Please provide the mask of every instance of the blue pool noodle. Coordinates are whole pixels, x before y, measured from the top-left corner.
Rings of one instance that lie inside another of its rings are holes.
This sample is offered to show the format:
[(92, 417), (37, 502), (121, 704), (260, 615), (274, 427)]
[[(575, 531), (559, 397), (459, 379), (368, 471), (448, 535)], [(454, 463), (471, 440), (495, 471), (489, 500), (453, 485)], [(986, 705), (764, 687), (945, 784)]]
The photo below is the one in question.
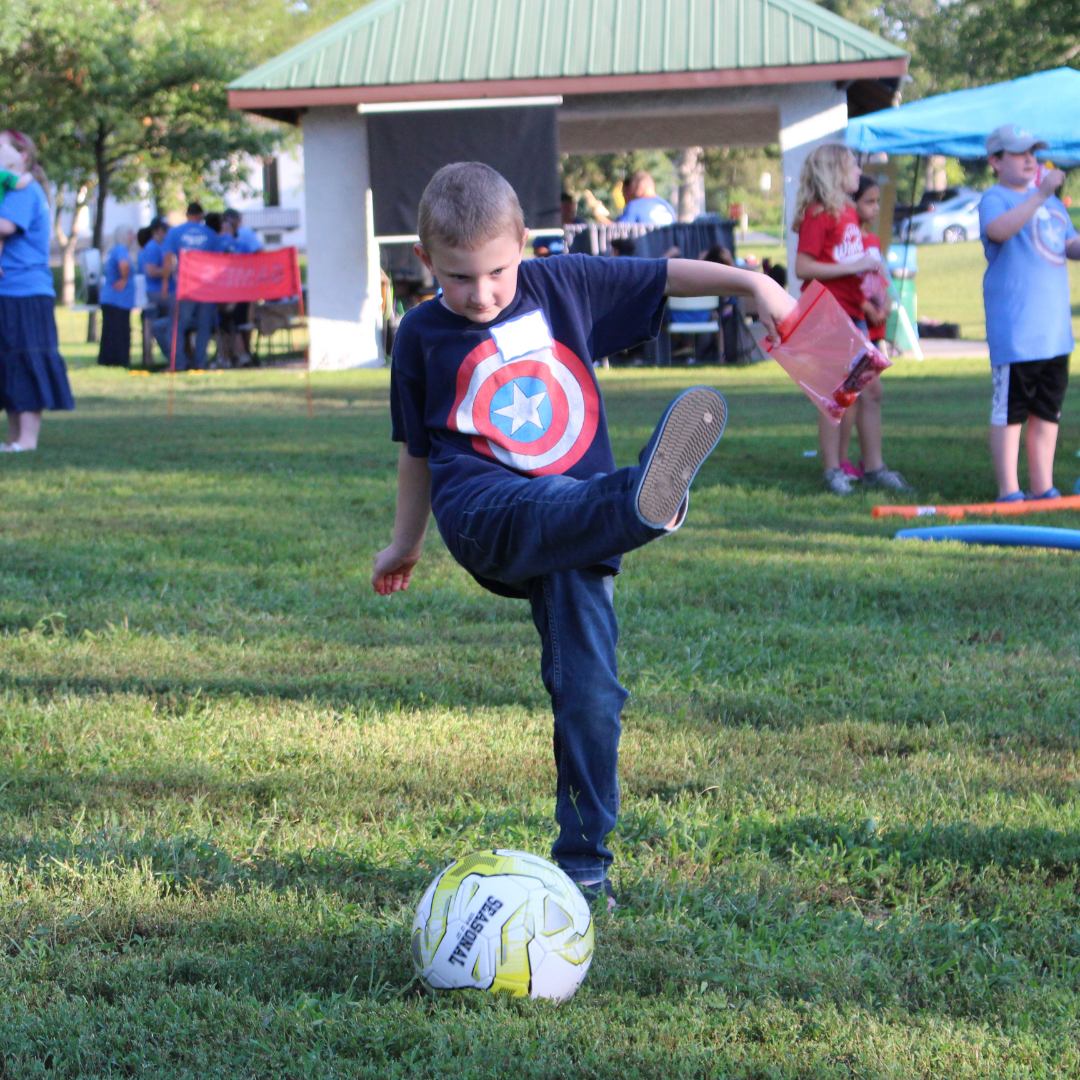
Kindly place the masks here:
[(1036, 526), (1014, 525), (955, 525), (947, 526), (901, 529), (895, 535), (896, 539), (941, 540), (952, 540), (975, 544), (1007, 546), (1022, 546), (1080, 550), (1080, 530)]

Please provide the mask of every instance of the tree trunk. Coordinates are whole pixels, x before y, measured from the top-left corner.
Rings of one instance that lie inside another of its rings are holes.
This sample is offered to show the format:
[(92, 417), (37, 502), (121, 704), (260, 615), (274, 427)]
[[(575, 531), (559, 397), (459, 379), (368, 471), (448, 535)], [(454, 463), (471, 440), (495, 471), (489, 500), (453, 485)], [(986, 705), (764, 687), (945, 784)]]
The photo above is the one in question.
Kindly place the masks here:
[[(97, 192), (92, 241), (92, 246), (104, 255), (103, 247), (105, 219), (105, 207), (108, 194), (109, 170), (105, 155), (105, 133), (99, 125), (97, 138), (95, 142), (95, 168), (97, 184)], [(97, 329), (97, 307), (90, 309), (88, 317), (87, 342), (92, 344), (98, 340)], [(88, 302), (95, 305), (98, 303), (98, 288), (88, 289)]]
[(98, 173), (97, 194), (93, 229), (92, 246), (102, 251), (104, 236), (105, 212), (105, 206), (108, 194), (108, 172), (103, 168), (99, 168)]
[(926, 160), (925, 185), (927, 190), (940, 191), (947, 187), (946, 158), (941, 155), (929, 155)]
[(101, 251), (105, 234), (105, 207), (109, 189), (110, 165), (106, 156), (106, 142), (107, 134), (101, 125), (99, 125), (94, 147), (95, 169), (97, 188), (96, 208), (93, 229), (93, 246)]
[[(678, 190), (678, 220), (683, 221), (692, 221), (705, 211), (705, 176), (703, 150), (701, 146), (683, 148), (677, 155), (675, 163), (679, 183)], [(693, 258), (696, 253), (683, 253)]]
[(75, 304), (76, 295), (75, 284), (75, 263), (77, 240), (77, 227), (80, 214), (87, 204), (90, 191), (89, 186), (85, 184), (76, 189), (70, 229), (65, 233), (62, 224), (62, 215), (66, 209), (64, 193), (58, 189), (56, 199), (54, 218), (54, 235), (61, 254), (62, 281), (61, 290), (61, 303), (65, 305)]

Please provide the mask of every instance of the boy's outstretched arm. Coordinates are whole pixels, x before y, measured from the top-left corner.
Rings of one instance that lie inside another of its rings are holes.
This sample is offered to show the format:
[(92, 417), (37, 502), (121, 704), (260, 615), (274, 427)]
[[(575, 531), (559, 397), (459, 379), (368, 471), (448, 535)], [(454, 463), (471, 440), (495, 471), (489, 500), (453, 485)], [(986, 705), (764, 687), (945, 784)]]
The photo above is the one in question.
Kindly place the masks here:
[(668, 259), (668, 271), (667, 294), (674, 296), (744, 296), (754, 300), (762, 323), (770, 340), (779, 342), (777, 324), (795, 307), (796, 301), (768, 275), (702, 260)]
[(374, 558), (372, 585), (376, 592), (384, 596), (408, 588), (413, 569), (420, 558), (430, 512), (430, 472), (427, 458), (415, 457), (409, 454), (406, 446), (402, 445), (399, 452), (398, 469), (398, 488), (393, 537), (390, 545), (377, 553)]

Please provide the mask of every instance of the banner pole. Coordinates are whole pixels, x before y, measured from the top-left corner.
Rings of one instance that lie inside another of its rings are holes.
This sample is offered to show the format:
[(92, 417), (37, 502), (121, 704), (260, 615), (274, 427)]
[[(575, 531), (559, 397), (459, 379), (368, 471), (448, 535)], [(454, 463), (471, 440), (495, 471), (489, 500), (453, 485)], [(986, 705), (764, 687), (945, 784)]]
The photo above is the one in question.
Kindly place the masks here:
[(178, 320), (179, 290), (173, 305), (173, 313), (169, 372), (168, 377), (168, 383), (169, 389), (167, 407), (167, 418), (172, 419), (174, 410), (175, 367), (177, 339), (178, 333)]
[(293, 248), (294, 264), (298, 289), (298, 312), (300, 319), (304, 322), (308, 340), (305, 346), (305, 381), (307, 412), (309, 419), (313, 419), (313, 398), (311, 382), (310, 351), (310, 328), (306, 325), (307, 321), (304, 300), (303, 285), (300, 274), (297, 249)]

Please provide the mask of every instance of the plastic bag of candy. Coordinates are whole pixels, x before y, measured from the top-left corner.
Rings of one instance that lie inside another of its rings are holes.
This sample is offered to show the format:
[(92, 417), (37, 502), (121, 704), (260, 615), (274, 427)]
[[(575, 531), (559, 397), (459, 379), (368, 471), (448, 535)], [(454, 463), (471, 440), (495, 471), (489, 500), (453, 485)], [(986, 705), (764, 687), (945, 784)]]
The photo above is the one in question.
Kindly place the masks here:
[(838, 424), (844, 413), (857, 399), (859, 393), (875, 375), (891, 366), (890, 362), (855, 325), (834, 297), (820, 282), (814, 281), (803, 291), (795, 309), (777, 326), (782, 341), (778, 344), (766, 343), (765, 349), (784, 369), (817, 408), (833, 423)]

